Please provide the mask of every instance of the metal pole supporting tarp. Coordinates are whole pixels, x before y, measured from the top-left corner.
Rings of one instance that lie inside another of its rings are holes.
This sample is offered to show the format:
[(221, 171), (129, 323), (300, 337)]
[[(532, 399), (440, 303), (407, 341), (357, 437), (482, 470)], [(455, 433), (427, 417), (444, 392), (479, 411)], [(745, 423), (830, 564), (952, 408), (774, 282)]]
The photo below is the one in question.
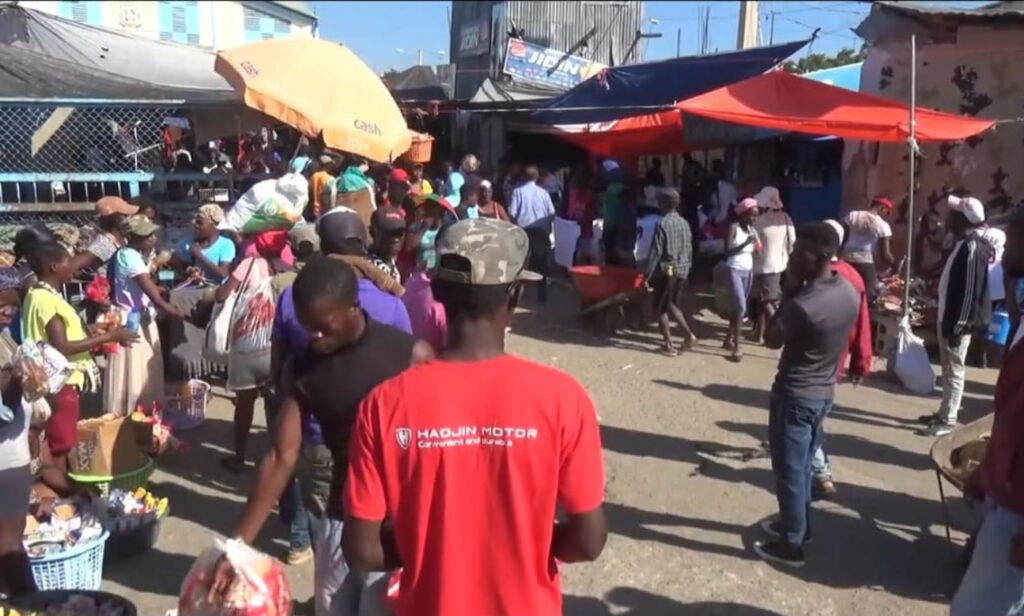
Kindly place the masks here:
[(910, 304), (910, 286), (912, 271), (912, 264), (911, 260), (914, 229), (914, 207), (916, 183), (915, 178), (915, 155), (917, 150), (916, 137), (916, 35), (911, 35), (910, 64), (910, 98), (908, 152), (908, 190), (906, 220), (906, 233), (904, 285), (902, 301), (902, 318), (909, 318)]

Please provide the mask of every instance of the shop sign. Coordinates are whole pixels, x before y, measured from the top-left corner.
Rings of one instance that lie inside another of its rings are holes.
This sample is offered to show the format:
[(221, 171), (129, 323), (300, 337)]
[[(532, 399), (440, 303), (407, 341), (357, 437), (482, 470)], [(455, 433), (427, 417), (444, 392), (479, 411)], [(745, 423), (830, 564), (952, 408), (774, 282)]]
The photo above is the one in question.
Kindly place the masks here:
[(561, 89), (568, 89), (573, 87), (604, 69), (605, 65), (576, 56), (568, 55), (562, 51), (552, 49), (518, 39), (509, 39), (504, 64), (503, 72), (524, 81)]

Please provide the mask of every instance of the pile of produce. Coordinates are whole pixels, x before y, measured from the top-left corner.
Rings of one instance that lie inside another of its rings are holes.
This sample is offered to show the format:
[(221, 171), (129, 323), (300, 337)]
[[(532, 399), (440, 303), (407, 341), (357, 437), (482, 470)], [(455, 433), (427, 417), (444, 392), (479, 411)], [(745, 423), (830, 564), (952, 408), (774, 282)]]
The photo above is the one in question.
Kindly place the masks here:
[(27, 514), (23, 544), (30, 558), (39, 558), (53, 555), (79, 545), (94, 541), (102, 535), (104, 529), (98, 518), (85, 508), (80, 507), (71, 501), (57, 501), (49, 515), (39, 509), (40, 504), (33, 505), (34, 511)]

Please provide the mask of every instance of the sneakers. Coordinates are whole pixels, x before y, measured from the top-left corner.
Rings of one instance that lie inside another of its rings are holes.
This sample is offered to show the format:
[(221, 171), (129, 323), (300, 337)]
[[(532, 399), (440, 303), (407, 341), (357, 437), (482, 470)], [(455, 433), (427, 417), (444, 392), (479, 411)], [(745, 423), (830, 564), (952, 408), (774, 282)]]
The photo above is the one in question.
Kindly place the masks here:
[(813, 501), (823, 500), (827, 500), (836, 495), (837, 494), (837, 490), (833, 481), (829, 478), (820, 478), (816, 477), (812, 479), (811, 493)]
[(753, 546), (754, 551), (762, 558), (767, 561), (790, 567), (797, 568), (803, 567), (805, 563), (804, 551), (801, 547), (792, 545), (782, 540), (774, 540), (767, 542), (755, 542)]
[(916, 432), (916, 434), (924, 436), (932, 436), (937, 437), (946, 435), (953, 431), (957, 426), (956, 422), (951, 424), (944, 421), (938, 421), (925, 428)]
[(312, 548), (308, 548), (296, 550), (297, 549), (289, 549), (284, 560), (289, 565), (297, 565), (305, 563), (312, 559), (314, 554)]
[[(766, 519), (761, 521), (759, 525), (762, 531), (774, 540), (781, 541), (784, 537), (784, 530), (780, 519)], [(805, 532), (803, 543), (806, 544), (812, 543), (813, 539), (809, 525)]]

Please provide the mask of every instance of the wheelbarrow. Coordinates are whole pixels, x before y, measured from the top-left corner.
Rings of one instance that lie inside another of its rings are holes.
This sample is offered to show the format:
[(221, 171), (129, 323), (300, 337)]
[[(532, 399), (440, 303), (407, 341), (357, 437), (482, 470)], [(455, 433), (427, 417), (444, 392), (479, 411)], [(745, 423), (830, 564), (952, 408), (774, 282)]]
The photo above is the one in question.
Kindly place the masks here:
[(977, 440), (987, 434), (991, 433), (994, 417), (992, 413), (972, 422), (958, 427), (946, 435), (937, 438), (930, 450), (930, 457), (935, 468), (940, 498), (942, 506), (947, 541), (951, 542), (950, 522), (947, 502), (943, 482), (943, 478), (962, 493), (967, 478), (965, 474), (971, 471), (963, 468), (960, 461), (964, 446)]
[(638, 301), (644, 297), (643, 284), (644, 274), (633, 269), (620, 267), (587, 265), (570, 267), (569, 272), (574, 286), (581, 299), (581, 316), (599, 322), (603, 322), (605, 329), (610, 333), (626, 322), (626, 306)]

